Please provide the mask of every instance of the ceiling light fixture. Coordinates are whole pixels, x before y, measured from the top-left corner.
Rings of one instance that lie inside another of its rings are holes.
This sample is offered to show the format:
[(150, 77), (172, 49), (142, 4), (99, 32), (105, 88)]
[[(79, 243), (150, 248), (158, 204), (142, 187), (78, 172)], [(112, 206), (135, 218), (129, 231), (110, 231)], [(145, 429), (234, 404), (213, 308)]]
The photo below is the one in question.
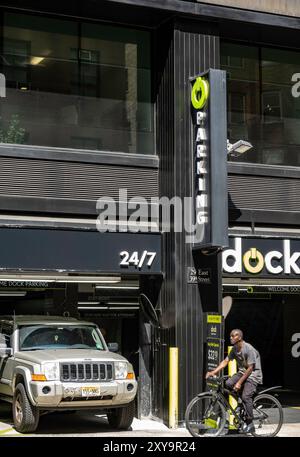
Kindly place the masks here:
[(33, 65), (37, 65), (41, 63), (45, 58), (46, 57), (32, 56), (30, 59), (30, 64)]
[(78, 309), (81, 310), (105, 310), (110, 309), (106, 306), (102, 307), (100, 307), (94, 306), (96, 307), (91, 306), (87, 306), (81, 307), (83, 306), (78, 306)]
[(35, 277), (31, 275), (30, 277), (26, 275), (15, 275), (7, 276), (6, 274), (5, 278), (0, 278), (1, 281), (8, 281), (16, 283), (21, 282), (31, 282), (36, 283), (40, 282), (65, 283), (80, 283), (103, 284), (116, 284), (121, 282), (121, 277), (112, 277), (90, 276), (58, 276), (50, 275), (46, 276), (38, 275)]
[(137, 306), (125, 306), (123, 307), (109, 307), (109, 309), (114, 310), (137, 310), (140, 308)]
[(0, 291), (0, 296), (3, 297), (3, 296), (8, 297), (23, 297), (28, 293), (25, 291)]
[(96, 289), (108, 289), (125, 290), (138, 290), (139, 288), (139, 286), (100, 286), (96, 285)]

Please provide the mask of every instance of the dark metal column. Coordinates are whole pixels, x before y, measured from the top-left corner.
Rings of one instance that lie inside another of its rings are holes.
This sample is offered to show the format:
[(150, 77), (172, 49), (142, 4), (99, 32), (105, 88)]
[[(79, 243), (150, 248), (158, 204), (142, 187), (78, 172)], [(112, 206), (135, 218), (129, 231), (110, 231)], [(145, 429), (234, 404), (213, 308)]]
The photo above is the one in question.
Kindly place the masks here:
[[(164, 26), (159, 43), (160, 66), (158, 70), (157, 93), (157, 111), (158, 151), (160, 158), (160, 196), (178, 197), (185, 198), (193, 195), (193, 165), (190, 104), (190, 85), (189, 78), (208, 69), (219, 67), (219, 39), (212, 25), (176, 23), (173, 29)], [(163, 314), (162, 322), (166, 328), (156, 332), (161, 346), (156, 350), (155, 361), (154, 387), (155, 393), (155, 413), (166, 421), (168, 410), (168, 360), (167, 347), (174, 345), (179, 348), (179, 422), (183, 422), (186, 405), (195, 394), (202, 390), (203, 352), (203, 315), (198, 286), (187, 282), (187, 270), (194, 265), (191, 244), (186, 244), (185, 233), (171, 233), (163, 234), (162, 260), (165, 277), (160, 297), (160, 303)]]

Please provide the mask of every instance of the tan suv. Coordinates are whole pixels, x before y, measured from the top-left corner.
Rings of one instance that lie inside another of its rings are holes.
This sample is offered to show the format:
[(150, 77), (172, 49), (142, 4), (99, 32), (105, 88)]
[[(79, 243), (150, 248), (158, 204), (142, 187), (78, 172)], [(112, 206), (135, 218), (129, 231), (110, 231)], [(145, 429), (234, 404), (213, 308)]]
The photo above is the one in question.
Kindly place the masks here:
[(107, 415), (109, 424), (116, 429), (128, 429), (133, 421), (135, 409), (134, 399), (138, 390), (132, 365), (124, 357), (108, 350), (117, 350), (116, 345), (107, 346), (99, 328), (94, 324), (71, 318), (47, 316), (15, 316), (0, 319), (0, 399), (12, 403), (14, 424), (17, 431), (24, 433), (33, 432), (38, 426), (40, 411), (96, 409)]

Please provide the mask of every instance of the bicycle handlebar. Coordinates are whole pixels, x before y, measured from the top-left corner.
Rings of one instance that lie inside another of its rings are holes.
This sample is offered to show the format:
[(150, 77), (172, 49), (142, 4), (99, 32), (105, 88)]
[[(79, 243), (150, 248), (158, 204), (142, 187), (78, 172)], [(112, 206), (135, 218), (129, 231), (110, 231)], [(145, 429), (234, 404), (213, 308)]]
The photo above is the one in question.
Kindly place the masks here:
[(229, 375), (225, 375), (223, 376), (218, 376), (208, 377), (207, 380), (212, 380), (217, 382), (220, 383), (225, 380), (231, 377)]

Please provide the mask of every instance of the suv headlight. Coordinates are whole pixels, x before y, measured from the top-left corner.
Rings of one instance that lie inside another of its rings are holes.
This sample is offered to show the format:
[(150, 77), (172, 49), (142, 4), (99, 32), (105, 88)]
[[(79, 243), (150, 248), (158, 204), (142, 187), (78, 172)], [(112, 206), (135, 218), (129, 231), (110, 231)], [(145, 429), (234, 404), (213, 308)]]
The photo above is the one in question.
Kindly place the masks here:
[(43, 370), (47, 381), (52, 381), (59, 380), (59, 368), (58, 363), (52, 362), (47, 363), (43, 364)]
[(120, 380), (126, 379), (128, 372), (128, 363), (126, 362), (115, 362), (115, 379)]

